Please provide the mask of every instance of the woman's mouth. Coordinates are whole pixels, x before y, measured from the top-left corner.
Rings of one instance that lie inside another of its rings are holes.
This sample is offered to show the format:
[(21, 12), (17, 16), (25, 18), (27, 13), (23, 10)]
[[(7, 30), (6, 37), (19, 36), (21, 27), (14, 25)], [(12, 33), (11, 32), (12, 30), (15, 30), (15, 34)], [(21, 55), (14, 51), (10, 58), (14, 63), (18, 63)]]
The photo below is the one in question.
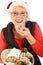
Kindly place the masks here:
[(23, 20), (19, 21), (15, 20), (18, 24), (19, 23), (23, 22)]

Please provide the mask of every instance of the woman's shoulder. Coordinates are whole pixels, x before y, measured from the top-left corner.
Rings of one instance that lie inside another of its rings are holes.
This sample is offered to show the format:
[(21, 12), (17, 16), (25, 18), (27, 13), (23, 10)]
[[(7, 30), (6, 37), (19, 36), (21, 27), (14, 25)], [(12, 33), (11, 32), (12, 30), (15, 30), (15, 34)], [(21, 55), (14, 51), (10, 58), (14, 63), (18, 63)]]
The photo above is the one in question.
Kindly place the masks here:
[(38, 23), (39, 22), (33, 21), (30, 22), (34, 25), (35, 23), (35, 29), (38, 28), (36, 29), (40, 29), (40, 27)]
[(4, 37), (3, 31), (1, 31), (0, 34), (0, 41), (3, 42), (1, 41), (6, 42), (5, 38)]
[(0, 33), (0, 38), (4, 38), (4, 35), (2, 30)]
[(37, 23), (39, 22), (35, 22), (35, 30), (37, 30), (41, 32), (41, 29), (39, 24)]

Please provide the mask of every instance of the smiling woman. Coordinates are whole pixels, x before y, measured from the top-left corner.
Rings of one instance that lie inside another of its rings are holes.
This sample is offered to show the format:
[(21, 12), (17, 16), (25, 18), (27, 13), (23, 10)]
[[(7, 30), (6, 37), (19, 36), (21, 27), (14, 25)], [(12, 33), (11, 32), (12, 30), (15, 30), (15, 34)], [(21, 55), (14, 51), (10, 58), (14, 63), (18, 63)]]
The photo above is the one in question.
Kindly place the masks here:
[[(28, 16), (26, 11), (24, 7), (20, 6), (16, 6), (13, 10), (14, 11), (10, 12), (11, 16), (11, 20), (12, 18), (13, 22), (15, 25), (16, 27), (16, 24), (20, 23), (18, 24), (22, 25), (24, 24), (22, 23), (26, 23), (22, 21), (25, 21), (27, 19), (27, 15)], [(14, 21), (15, 21), (15, 22), (14, 23)]]
[[(30, 53), (34, 56), (34, 61), (35, 61), (34, 65), (41, 65), (40, 61), (37, 55), (37, 54), (41, 56), (43, 56), (43, 55), (42, 51), (43, 53), (42, 47), (43, 49), (43, 45), (41, 44), (43, 44), (42, 39), (42, 34), (39, 26), (36, 22), (30, 21), (29, 17), (29, 13), (28, 10), (29, 10), (27, 6), (28, 6), (27, 2), (21, 1), (22, 0), (18, 1), (14, 1), (9, 3), (7, 7), (7, 9), (10, 15), (12, 21), (4, 28), (2, 30), (0, 34), (0, 42), (1, 40), (0, 47), (0, 54), (4, 49), (9, 48), (14, 48), (15, 47), (21, 49), (25, 47), (27, 48)], [(38, 48), (38, 49), (37, 50), (37, 48)], [(36, 62), (36, 60), (37, 60), (37, 61)]]

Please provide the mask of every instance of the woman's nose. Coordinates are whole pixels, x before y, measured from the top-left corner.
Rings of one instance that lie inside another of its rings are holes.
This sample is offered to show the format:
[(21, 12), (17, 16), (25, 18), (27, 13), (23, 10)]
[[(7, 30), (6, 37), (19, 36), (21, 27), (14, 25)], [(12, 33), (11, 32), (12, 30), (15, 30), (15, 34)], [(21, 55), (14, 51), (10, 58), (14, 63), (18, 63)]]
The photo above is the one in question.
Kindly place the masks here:
[(18, 20), (22, 19), (22, 18), (21, 14), (18, 14), (17, 17)]

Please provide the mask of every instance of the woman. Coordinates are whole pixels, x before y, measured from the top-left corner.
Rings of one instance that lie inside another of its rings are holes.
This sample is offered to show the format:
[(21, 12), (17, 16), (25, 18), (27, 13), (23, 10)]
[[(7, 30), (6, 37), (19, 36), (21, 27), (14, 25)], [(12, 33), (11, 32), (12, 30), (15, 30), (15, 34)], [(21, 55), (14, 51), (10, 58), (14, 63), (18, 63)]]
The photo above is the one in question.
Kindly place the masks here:
[[(42, 44), (41, 46), (42, 42), (42, 34), (38, 25), (36, 22), (31, 22), (29, 19), (28, 21), (29, 17), (28, 9), (27, 5), (28, 6), (26, 2), (18, 1), (13, 1), (15, 2), (10, 2), (8, 6), (7, 7), (8, 10), (10, 14), (12, 21), (13, 22), (11, 22), (6, 26), (8, 27), (3, 28), (0, 34), (0, 41), (1, 41), (0, 45), (1, 43), (0, 48), (0, 54), (4, 49), (9, 48), (13, 48), (14, 47), (22, 49), (22, 48), (26, 47), (27, 48), (29, 52), (33, 54), (35, 60), (35, 64), (33, 65), (41, 65), (40, 61), (37, 55), (38, 54), (41, 56), (43, 56), (42, 49)], [(37, 48), (38, 48), (38, 49), (37, 50)], [(36, 60), (37, 60), (37, 61), (36, 62)]]

